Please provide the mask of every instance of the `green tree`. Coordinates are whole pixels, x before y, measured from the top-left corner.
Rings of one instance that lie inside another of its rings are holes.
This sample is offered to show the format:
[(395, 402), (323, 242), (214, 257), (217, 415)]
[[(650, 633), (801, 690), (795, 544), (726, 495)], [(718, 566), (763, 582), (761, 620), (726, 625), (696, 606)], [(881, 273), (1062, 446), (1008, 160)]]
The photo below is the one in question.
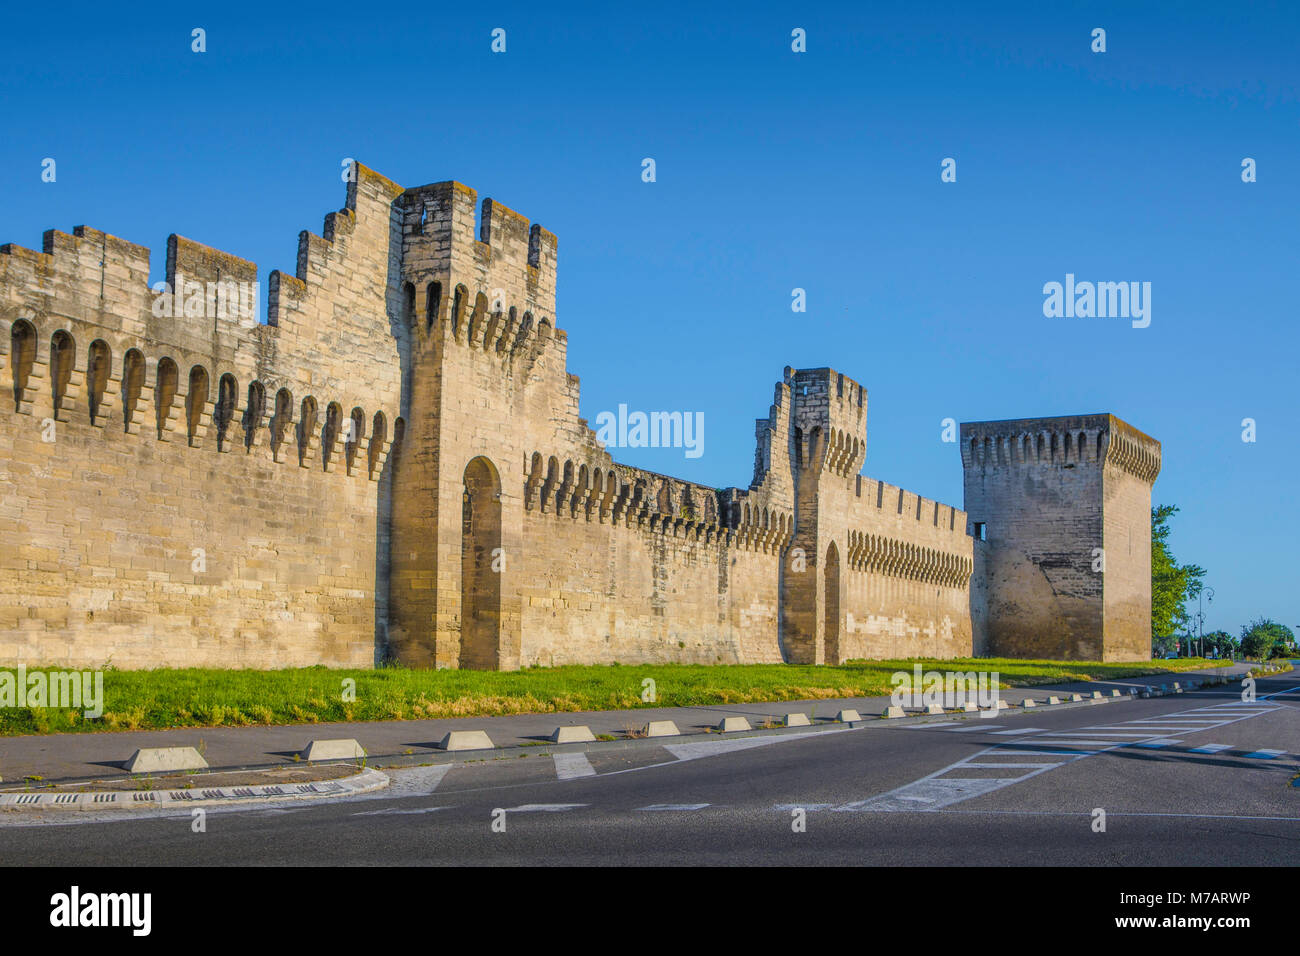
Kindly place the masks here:
[(1285, 653), (1294, 641), (1294, 635), (1288, 627), (1266, 618), (1261, 617), (1242, 628), (1241, 645), (1243, 654), (1248, 657), (1264, 659)]
[(1238, 643), (1236, 638), (1224, 630), (1217, 630), (1204, 635), (1203, 641), (1206, 654), (1212, 653), (1219, 657), (1227, 657), (1232, 655), (1236, 652)]
[(1196, 598), (1202, 590), (1205, 569), (1193, 564), (1179, 565), (1169, 546), (1170, 532), (1169, 519), (1180, 510), (1174, 505), (1161, 505), (1151, 510), (1152, 529), (1152, 624), (1153, 646), (1158, 639), (1186, 631), (1189, 619), (1185, 606), (1188, 601)]

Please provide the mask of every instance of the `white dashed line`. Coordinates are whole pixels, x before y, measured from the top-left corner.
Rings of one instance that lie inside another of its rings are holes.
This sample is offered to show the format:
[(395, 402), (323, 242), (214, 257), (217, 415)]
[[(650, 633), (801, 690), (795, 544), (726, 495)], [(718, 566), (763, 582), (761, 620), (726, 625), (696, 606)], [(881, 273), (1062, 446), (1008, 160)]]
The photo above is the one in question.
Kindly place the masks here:
[(707, 803), (701, 803), (699, 804), (659, 804), (638, 808), (638, 811), (648, 811), (652, 812), (669, 811), (694, 811), (704, 809), (711, 805)]

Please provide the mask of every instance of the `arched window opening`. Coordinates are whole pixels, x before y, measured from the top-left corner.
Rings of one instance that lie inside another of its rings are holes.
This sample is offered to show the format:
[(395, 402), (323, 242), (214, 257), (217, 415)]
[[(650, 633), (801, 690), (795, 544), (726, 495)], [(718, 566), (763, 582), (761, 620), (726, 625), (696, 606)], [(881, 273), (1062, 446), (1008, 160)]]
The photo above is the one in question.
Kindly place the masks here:
[(426, 291), (426, 330), (431, 330), (438, 317), (442, 294), (442, 287), (440, 282), (435, 281), (428, 284)]
[(324, 425), (322, 432), (322, 466), (324, 470), (329, 471), (337, 460), (337, 454), (335, 448), (342, 426), (342, 408), (335, 402), (331, 402), (327, 407)]
[(244, 443), (247, 450), (251, 450), (256, 444), (259, 437), (258, 432), (261, 427), (266, 411), (265, 386), (259, 381), (252, 381), (249, 386), (247, 394), (247, 401), (242, 423), (244, 431)]
[(318, 426), (318, 406), (313, 396), (308, 396), (302, 400), (300, 407), (300, 418), (297, 430), (297, 435), (299, 462), (303, 464), (310, 459), (313, 434)]
[(365, 427), (365, 413), (360, 407), (354, 407), (350, 414), (344, 436), (344, 453), (348, 475), (354, 473), (357, 450), (364, 437)]
[(202, 438), (203, 426), (202, 417), (209, 395), (209, 378), (206, 369), (197, 365), (192, 367), (189, 376), (189, 385), (186, 401), (187, 438), (190, 445), (195, 447)]
[(175, 362), (169, 358), (165, 357), (159, 361), (156, 374), (155, 399), (156, 428), (159, 439), (163, 439), (166, 424), (170, 418), (172, 407), (178, 388), (178, 368)]
[(227, 373), (222, 375), (219, 381), (217, 402), (213, 411), (217, 446), (219, 451), (228, 451), (231, 445), (229, 431), (234, 415), (237, 391), (237, 383), (232, 374)]
[(111, 372), (111, 350), (104, 340), (95, 340), (90, 346), (88, 356), (87, 383), (87, 396), (89, 417), (92, 424), (98, 424)]
[(13, 396), (16, 409), (21, 410), (23, 405), (25, 392), (35, 363), (37, 339), (35, 329), (28, 321), (20, 320), (12, 325), (10, 349)]
[(142, 353), (135, 349), (129, 349), (125, 356), (122, 383), (124, 430), (129, 433), (134, 433), (138, 427), (137, 416), (139, 402), (145, 382), (146, 363)]
[(377, 477), (376, 471), (387, 435), (387, 428), (386, 419), (383, 412), (376, 412), (373, 418), (372, 429), (368, 449), (368, 475), (372, 478)]
[(75, 343), (71, 335), (63, 330), (58, 330), (51, 338), (50, 364), (51, 368), (52, 401), (54, 416), (57, 420), (66, 420), (66, 412), (63, 407), (67, 396), (75, 364)]
[(465, 468), (462, 502), (461, 648), (459, 664), (461, 668), (494, 670), (500, 667), (501, 580), (505, 572), (501, 562), (501, 488), (497, 470), (487, 458), (476, 457)]

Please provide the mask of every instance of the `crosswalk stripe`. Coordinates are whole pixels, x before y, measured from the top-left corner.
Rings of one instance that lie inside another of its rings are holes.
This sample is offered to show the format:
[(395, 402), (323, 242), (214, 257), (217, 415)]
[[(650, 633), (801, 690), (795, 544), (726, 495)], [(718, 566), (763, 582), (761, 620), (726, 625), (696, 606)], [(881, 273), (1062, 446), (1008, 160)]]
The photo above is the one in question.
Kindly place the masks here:
[(976, 763), (972, 762), (966, 766), (981, 768), (1007, 769), (1020, 768), (1048, 768), (1060, 766), (1064, 762), (997, 762), (995, 763), (983, 762)]
[(703, 809), (711, 805), (707, 803), (702, 803), (698, 804), (659, 804), (638, 808), (638, 811), (693, 811)]
[(507, 808), (507, 812), (515, 813), (524, 812), (562, 812), (574, 809), (582, 808), (589, 805), (575, 802), (571, 804), (526, 804), (510, 808)]
[(1188, 752), (1193, 753), (1197, 753), (1212, 754), (1231, 749), (1232, 745), (1224, 744), (1208, 744), (1201, 747), (1194, 748)]
[(1018, 735), (1032, 733), (1045, 732), (1046, 728), (1020, 728), (998, 731), (993, 735)]
[(1181, 743), (1181, 740), (1173, 739), (1159, 739), (1132, 744), (1136, 747), (1150, 749), (1159, 749)]
[(1116, 746), (1119, 742), (1112, 740), (1084, 739), (1057, 739), (1035, 738), (1035, 745), (1073, 747)]
[(1286, 751), (1269, 749), (1263, 749), (1255, 752), (1244, 754), (1245, 758), (1262, 759), (1274, 759), (1286, 753)]
[(565, 780), (595, 775), (596, 773), (585, 753), (579, 752), (553, 754), (557, 778), (561, 780)]
[(901, 729), (929, 729), (937, 727), (955, 726), (957, 721), (945, 721), (943, 722), (924, 723), (922, 724), (904, 725)]

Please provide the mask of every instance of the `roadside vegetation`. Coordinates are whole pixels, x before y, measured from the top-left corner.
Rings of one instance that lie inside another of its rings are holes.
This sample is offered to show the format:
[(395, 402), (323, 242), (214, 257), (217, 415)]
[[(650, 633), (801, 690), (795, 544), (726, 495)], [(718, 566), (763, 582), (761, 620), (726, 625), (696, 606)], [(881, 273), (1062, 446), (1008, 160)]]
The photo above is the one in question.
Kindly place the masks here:
[(393, 665), (372, 670), (305, 668), (266, 671), (213, 669), (104, 670), (103, 716), (88, 720), (77, 710), (0, 706), (0, 735), (387, 720), (407, 720), (528, 713), (546, 713), (886, 695), (892, 693), (891, 675), (921, 665), (923, 670), (998, 672), (1002, 686), (1129, 678), (1220, 666), (1227, 662), (1187, 658), (1123, 664), (978, 658), (951, 660), (852, 661), (842, 665), (594, 665), (529, 668), (521, 671), (415, 670)]

